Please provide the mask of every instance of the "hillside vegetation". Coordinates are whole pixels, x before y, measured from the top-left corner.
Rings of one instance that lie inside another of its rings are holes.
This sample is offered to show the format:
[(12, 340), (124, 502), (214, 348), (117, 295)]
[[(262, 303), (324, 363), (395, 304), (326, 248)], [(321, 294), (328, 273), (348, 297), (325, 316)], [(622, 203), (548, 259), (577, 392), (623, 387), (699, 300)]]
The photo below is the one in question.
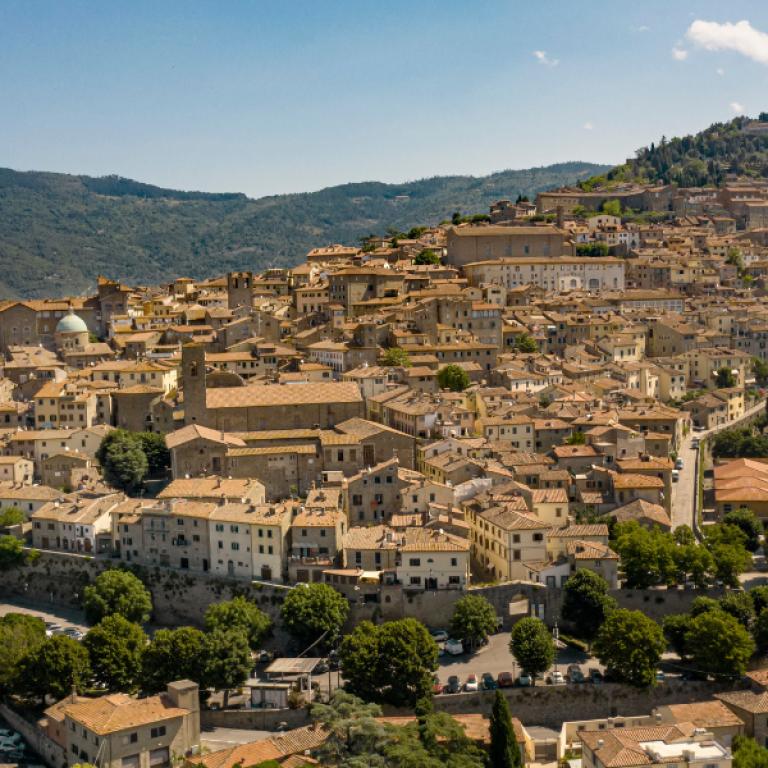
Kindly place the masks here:
[(487, 211), (488, 205), (501, 197), (532, 196), (539, 191), (583, 179), (606, 170), (607, 166), (576, 162), (523, 170), (505, 171), (484, 177), (450, 176), (399, 184), (371, 182), (340, 185), (316, 192), (250, 199), (241, 194), (214, 194), (173, 191), (118, 177), (101, 178), (0, 169), (0, 298), (57, 296), (92, 291), (95, 277), (100, 273), (134, 283), (156, 283), (182, 275), (199, 278), (238, 268), (262, 269), (269, 266), (289, 266), (299, 262), (310, 248), (334, 242), (352, 243), (369, 234), (439, 222), (458, 210), (465, 212)]
[(661, 140), (637, 151), (634, 159), (613, 169), (606, 174), (590, 178), (579, 185), (584, 189), (607, 188), (622, 182), (634, 181), (642, 183), (671, 183), (687, 187), (720, 185), (727, 174), (758, 178), (768, 178), (768, 113), (762, 113), (756, 121), (742, 116), (726, 123), (717, 123), (694, 135)]

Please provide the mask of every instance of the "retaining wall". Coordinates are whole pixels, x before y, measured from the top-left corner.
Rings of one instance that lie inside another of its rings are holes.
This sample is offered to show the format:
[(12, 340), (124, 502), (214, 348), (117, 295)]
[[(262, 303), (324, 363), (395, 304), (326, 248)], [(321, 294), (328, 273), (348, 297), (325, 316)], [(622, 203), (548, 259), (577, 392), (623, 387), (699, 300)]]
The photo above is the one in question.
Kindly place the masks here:
[(49, 768), (62, 768), (67, 765), (67, 756), (65, 750), (51, 739), (35, 724), (27, 720), (4, 703), (0, 703), (0, 714), (10, 726), (21, 734), (27, 743), (39, 756)]

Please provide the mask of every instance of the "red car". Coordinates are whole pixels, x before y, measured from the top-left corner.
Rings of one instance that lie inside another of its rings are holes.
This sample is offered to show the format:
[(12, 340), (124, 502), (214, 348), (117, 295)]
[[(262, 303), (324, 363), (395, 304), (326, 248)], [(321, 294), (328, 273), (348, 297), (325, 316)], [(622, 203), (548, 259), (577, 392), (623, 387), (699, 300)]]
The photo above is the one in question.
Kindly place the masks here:
[(513, 675), (509, 672), (500, 672), (497, 678), (497, 683), (500, 688), (513, 687), (515, 683)]
[(436, 676), (434, 676), (432, 682), (432, 691), (433, 695), (440, 695), (443, 691), (443, 686), (440, 682), (439, 678)]

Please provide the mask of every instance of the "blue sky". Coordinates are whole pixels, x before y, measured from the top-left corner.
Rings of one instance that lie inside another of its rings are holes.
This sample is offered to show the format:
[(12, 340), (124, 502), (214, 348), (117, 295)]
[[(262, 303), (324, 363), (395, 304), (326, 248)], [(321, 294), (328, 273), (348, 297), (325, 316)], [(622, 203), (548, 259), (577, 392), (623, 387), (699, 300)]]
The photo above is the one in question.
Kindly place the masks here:
[(0, 166), (90, 174), (114, 173), (165, 186), (212, 191), (242, 191), (252, 196), (317, 189), (346, 181), (398, 181), (454, 173), (479, 174), (568, 160), (617, 163), (651, 140), (697, 130), (741, 112), (755, 115), (768, 104), (768, 3), (665, 0), (623, 1), (413, 0), (173, 1), (1, 0), (0, 15)]

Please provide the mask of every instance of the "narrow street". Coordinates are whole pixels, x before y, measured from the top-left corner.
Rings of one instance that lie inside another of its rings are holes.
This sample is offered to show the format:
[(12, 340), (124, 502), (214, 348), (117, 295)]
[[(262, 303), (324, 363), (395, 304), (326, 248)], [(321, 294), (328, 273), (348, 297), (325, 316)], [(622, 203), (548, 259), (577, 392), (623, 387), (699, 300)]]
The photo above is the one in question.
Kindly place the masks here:
[(673, 529), (683, 525), (693, 527), (694, 503), (697, 491), (696, 462), (696, 456), (697, 450), (691, 446), (694, 439), (702, 440), (758, 414), (766, 408), (766, 402), (763, 400), (746, 410), (744, 416), (736, 422), (727, 424), (705, 431), (691, 432), (684, 440), (678, 451), (678, 456), (683, 459), (684, 466), (680, 471), (680, 476), (678, 482), (673, 484), (672, 501), (672, 512), (671, 516)]

